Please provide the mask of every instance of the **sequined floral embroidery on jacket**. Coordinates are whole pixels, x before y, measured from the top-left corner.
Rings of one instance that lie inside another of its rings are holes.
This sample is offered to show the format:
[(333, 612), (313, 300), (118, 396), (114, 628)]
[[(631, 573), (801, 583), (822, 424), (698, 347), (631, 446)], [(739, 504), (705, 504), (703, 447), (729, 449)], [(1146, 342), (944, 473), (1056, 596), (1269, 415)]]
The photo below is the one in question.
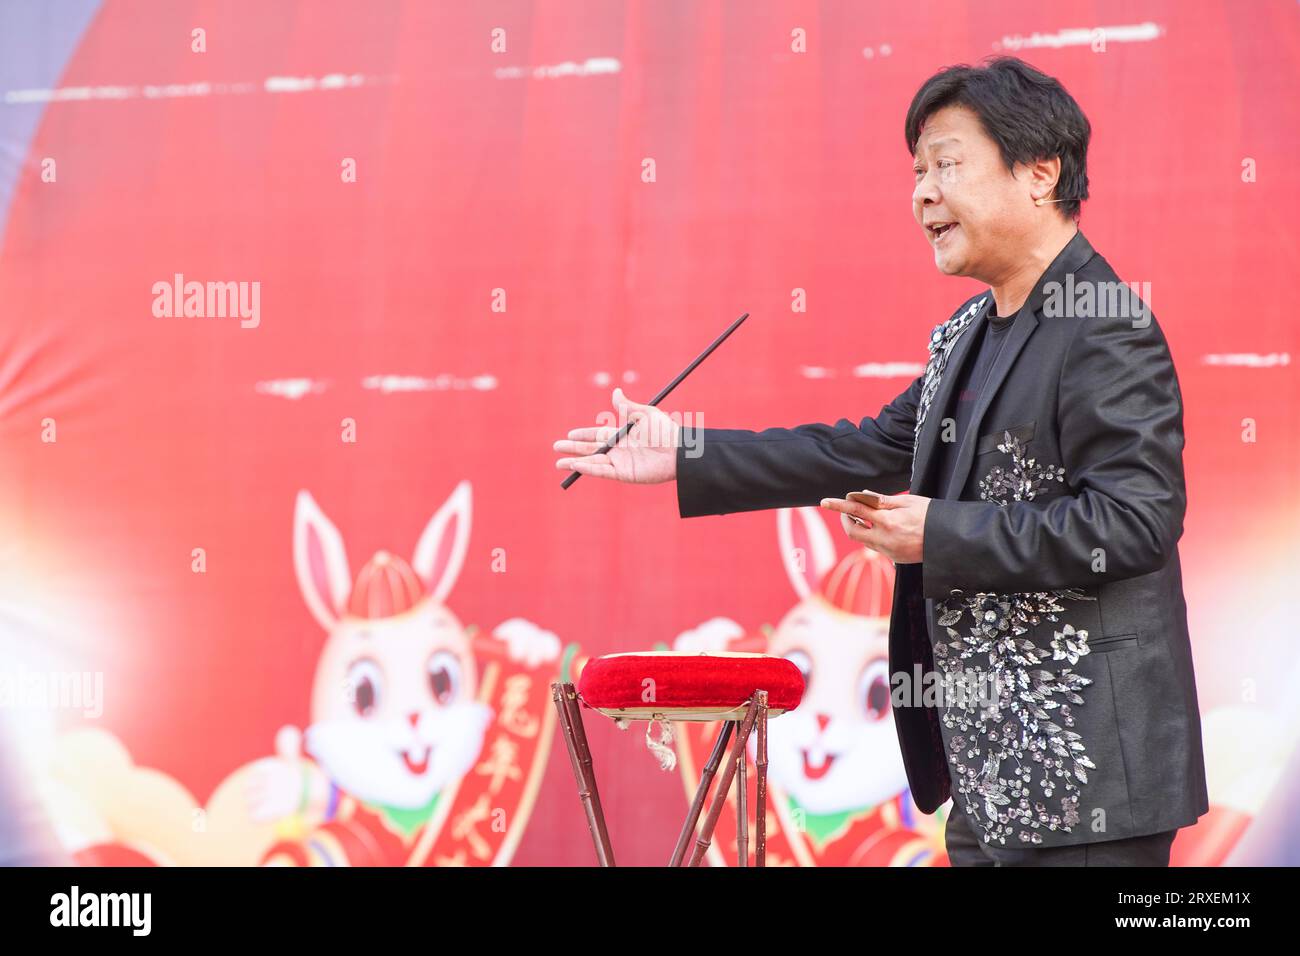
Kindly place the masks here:
[[(1066, 623), (1043, 649), (1023, 635), (1042, 622), (1056, 622), (1070, 600), (1096, 600), (1074, 589), (1002, 594), (981, 592), (970, 598), (941, 600), (939, 623), (949, 638), (934, 647), (937, 666), (945, 673), (943, 724), (955, 732), (949, 741), (949, 760), (959, 773), (958, 791), (973, 822), (983, 831), (983, 841), (1005, 845), (1009, 836), (1026, 845), (1041, 844), (1043, 829), (1069, 832), (1079, 821), (1079, 790), (1095, 767), (1075, 726), (1072, 707), (1084, 704), (1080, 691), (1092, 681), (1074, 672), (1072, 667), (1089, 652), (1086, 632)], [(1012, 501), (1031, 501), (1048, 482), (1063, 481), (1064, 469), (1027, 458), (1018, 440), (1007, 431), (999, 449), (1013, 458), (1010, 470), (997, 466), (980, 482), (981, 497), (1003, 506)], [(1043, 666), (1046, 661), (1066, 661), (1057, 672)]]
[(1033, 458), (1026, 458), (1018, 438), (1004, 431), (1004, 441), (997, 446), (999, 450), (1012, 456), (1012, 468), (1008, 471), (999, 465), (992, 468), (979, 484), (982, 499), (1005, 505), (1009, 501), (1032, 500), (1043, 487), (1053, 481), (1063, 482), (1065, 471), (1063, 467), (1039, 463)]

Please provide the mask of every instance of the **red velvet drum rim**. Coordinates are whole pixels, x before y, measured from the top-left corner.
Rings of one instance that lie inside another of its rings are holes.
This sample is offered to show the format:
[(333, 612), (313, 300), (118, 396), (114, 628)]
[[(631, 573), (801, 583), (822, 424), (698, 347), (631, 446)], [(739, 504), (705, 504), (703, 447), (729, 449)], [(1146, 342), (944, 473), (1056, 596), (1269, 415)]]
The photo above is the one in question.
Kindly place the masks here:
[(576, 685), (579, 698), (588, 708), (602, 710), (724, 710), (742, 705), (759, 689), (767, 691), (769, 710), (794, 710), (801, 700), (804, 689), (803, 675), (795, 664), (783, 658), (757, 654), (660, 652), (607, 655), (589, 660)]

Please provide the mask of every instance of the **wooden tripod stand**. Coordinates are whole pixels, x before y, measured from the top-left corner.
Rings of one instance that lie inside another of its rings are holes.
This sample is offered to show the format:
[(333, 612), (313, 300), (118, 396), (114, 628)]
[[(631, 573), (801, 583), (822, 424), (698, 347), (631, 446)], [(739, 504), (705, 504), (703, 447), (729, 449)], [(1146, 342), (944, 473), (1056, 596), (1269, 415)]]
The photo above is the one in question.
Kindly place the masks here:
[[(740, 866), (748, 866), (747, 745), (751, 733), (757, 727), (756, 746), (757, 797), (754, 866), (765, 867), (768, 693), (764, 690), (755, 690), (750, 698), (734, 710), (722, 714), (722, 726), (705, 767), (668, 866), (682, 866), (695, 835), (687, 866), (699, 866), (708, 850), (718, 820), (734, 779), (737, 783), (737, 838)], [(598, 792), (593, 763), (582, 720), (577, 692), (572, 682), (552, 682), (552, 695), (570, 758), (578, 790), (595, 847), (599, 866), (615, 866), (614, 855)], [(699, 818), (718, 767), (734, 732), (734, 742), (702, 828), (696, 835)], [(717, 720), (720, 714), (708, 716), (695, 712), (675, 716), (670, 708), (655, 719)]]

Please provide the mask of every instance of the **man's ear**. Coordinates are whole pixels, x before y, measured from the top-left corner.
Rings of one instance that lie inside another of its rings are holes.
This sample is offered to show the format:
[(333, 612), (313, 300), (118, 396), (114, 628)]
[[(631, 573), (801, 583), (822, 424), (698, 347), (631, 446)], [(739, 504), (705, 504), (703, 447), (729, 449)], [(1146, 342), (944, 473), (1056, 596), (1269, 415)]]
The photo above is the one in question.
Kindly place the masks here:
[(1041, 159), (1028, 164), (1026, 168), (1029, 176), (1029, 185), (1032, 199), (1048, 199), (1061, 198), (1054, 195), (1055, 189), (1059, 179), (1061, 166), (1060, 157), (1056, 156), (1049, 159)]

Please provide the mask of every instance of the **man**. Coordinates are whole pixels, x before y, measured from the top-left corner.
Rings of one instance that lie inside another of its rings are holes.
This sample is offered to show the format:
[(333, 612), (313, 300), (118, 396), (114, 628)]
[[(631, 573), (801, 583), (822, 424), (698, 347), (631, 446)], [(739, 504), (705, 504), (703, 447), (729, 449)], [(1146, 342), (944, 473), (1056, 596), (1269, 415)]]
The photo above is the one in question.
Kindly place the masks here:
[[(980, 67), (956, 66), (927, 79), (911, 103), (904, 128), (916, 178), (912, 210), (942, 274), (974, 277), (987, 286), (932, 332), (926, 371), (873, 419), (760, 430), (697, 429), (697, 458), (667, 414), (614, 393), (615, 407), (638, 423), (625, 443), (604, 456), (593, 454), (615, 427), (577, 429), (556, 444), (558, 467), (634, 483), (676, 480), (681, 517), (820, 504), (839, 512), (848, 536), (897, 562), (890, 640), (894, 714), (913, 798), (927, 814), (954, 799), (944, 835), (953, 865), (1167, 865), (1172, 838), (1208, 810), (1199, 716), (1177, 547), (1186, 508), (1181, 393), (1166, 341), (1147, 305), (1129, 291), (1076, 227), (1081, 201), (1087, 197), (1088, 120), (1060, 83), (1014, 58), (997, 58)], [(885, 493), (879, 510), (845, 500), (845, 493), (863, 488)]]

